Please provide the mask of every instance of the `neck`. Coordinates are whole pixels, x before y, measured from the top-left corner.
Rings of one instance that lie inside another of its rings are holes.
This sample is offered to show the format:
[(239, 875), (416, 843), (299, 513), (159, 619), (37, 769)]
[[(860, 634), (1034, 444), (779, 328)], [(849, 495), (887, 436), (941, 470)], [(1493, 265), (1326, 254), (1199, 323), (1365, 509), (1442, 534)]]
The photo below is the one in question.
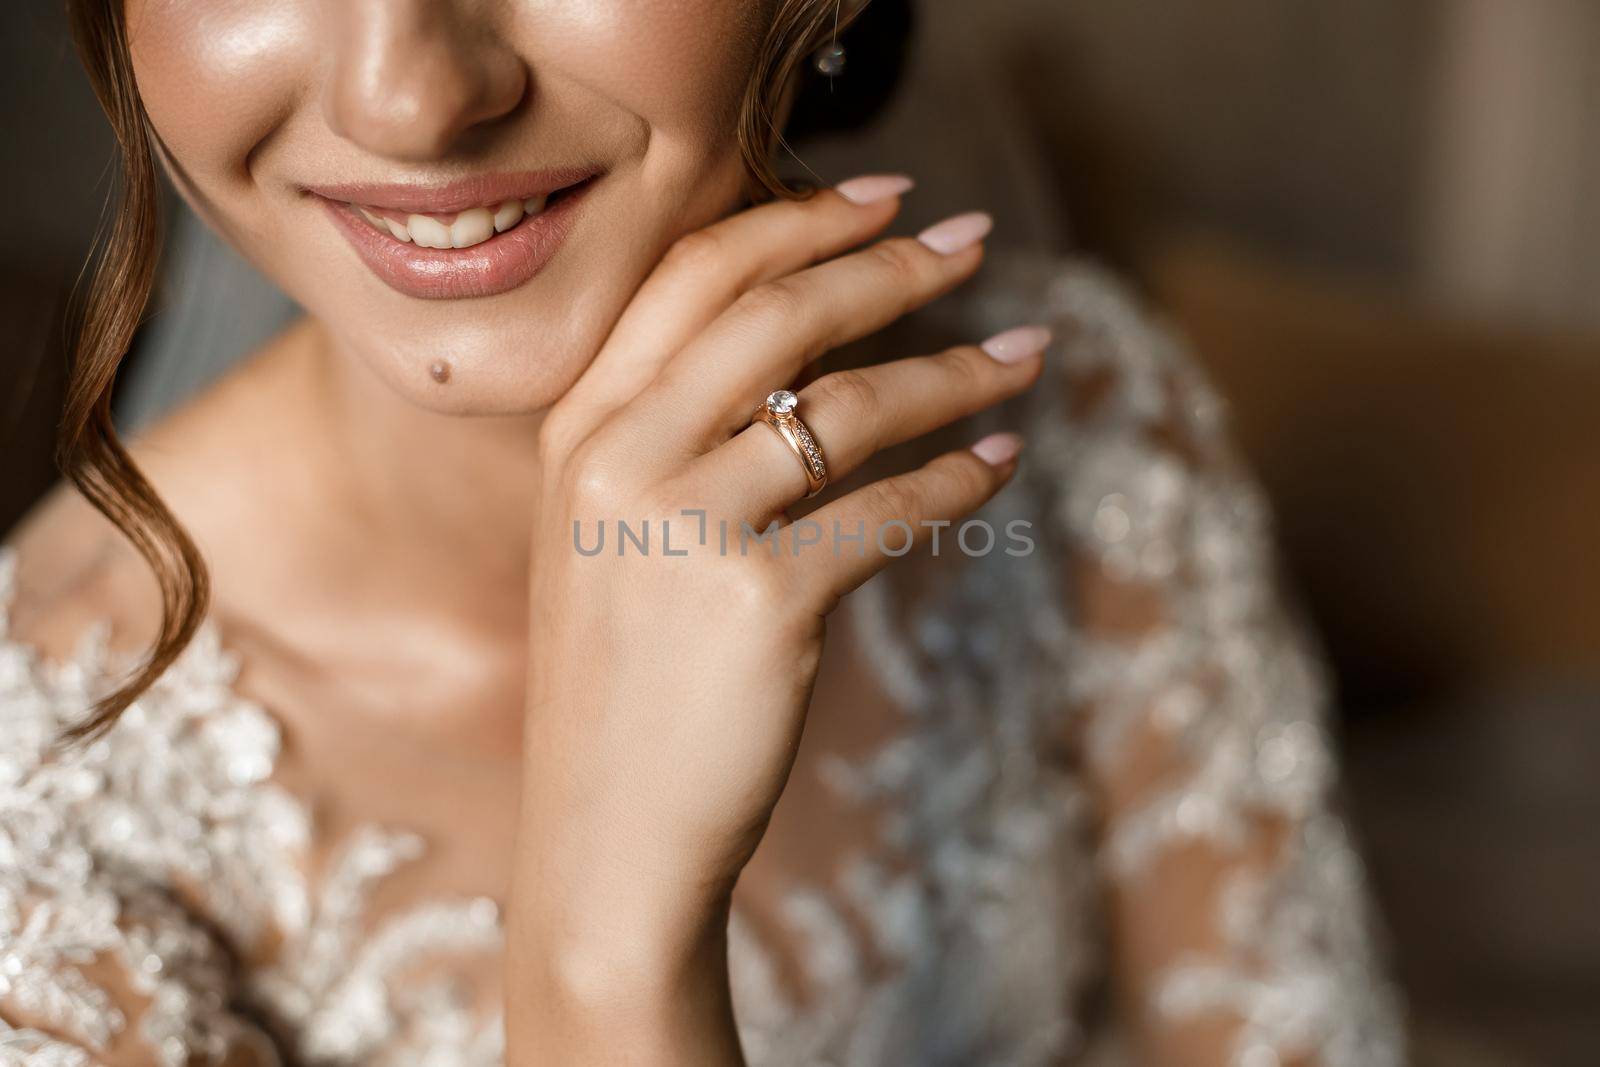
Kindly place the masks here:
[[(537, 432), (542, 416), (456, 416), (425, 410), (399, 395), (354, 354), (339, 350), (337, 341), (315, 323), (304, 325), (303, 358), (293, 360), (304, 397), (306, 431), (319, 446), (311, 454), (322, 457), (338, 509), (354, 519), (357, 537), (369, 537), (382, 548), (367, 559), (386, 568), (404, 568), (406, 586), (425, 598), (437, 593), (445, 601), (520, 620), (525, 612), (531, 524), (538, 487)], [(383, 583), (398, 580), (387, 574), (373, 576)]]

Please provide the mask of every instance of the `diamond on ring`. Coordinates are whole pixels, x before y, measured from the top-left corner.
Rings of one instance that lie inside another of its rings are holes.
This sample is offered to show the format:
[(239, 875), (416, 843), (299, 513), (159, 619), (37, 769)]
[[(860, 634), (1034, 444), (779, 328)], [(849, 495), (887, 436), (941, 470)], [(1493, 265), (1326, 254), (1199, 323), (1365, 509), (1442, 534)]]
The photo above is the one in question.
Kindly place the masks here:
[(798, 406), (798, 398), (792, 391), (779, 389), (770, 394), (766, 401), (767, 409), (775, 415), (784, 416), (792, 414)]

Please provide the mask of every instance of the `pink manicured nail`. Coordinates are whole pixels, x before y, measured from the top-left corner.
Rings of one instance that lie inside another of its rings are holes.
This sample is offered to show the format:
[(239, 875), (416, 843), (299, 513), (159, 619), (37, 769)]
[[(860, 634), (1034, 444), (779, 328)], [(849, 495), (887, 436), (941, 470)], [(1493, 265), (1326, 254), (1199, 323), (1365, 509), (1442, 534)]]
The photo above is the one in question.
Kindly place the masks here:
[(1052, 341), (1052, 332), (1044, 326), (1024, 326), (1005, 331), (983, 342), (981, 349), (998, 362), (1005, 364), (1019, 363), (1044, 351)]
[(993, 227), (993, 218), (984, 212), (972, 212), (947, 219), (925, 230), (918, 236), (918, 240), (933, 251), (945, 255), (951, 255), (970, 247), (980, 241), (990, 233)]
[(834, 189), (838, 194), (857, 205), (865, 205), (904, 194), (912, 189), (915, 183), (909, 176), (895, 174), (891, 175), (869, 175), (853, 178), (838, 184)]
[(1003, 466), (1015, 459), (1022, 449), (1024, 442), (1022, 437), (1014, 433), (1003, 432), (990, 435), (971, 445), (971, 451), (991, 466), (998, 467)]

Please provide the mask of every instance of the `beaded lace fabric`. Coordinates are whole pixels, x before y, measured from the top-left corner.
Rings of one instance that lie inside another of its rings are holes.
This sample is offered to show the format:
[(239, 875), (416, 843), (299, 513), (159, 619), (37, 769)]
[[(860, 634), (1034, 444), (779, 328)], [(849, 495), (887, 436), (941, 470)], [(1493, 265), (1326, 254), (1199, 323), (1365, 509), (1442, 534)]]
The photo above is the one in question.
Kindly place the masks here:
[[(1387, 1067), (1403, 1062), (1400, 1020), (1373, 947), (1361, 866), (1329, 797), (1335, 772), (1323, 721), (1326, 685), (1276, 592), (1266, 510), (1224, 444), (1222, 408), (1173, 341), (1094, 267), (1043, 260), (996, 262), (960, 325), (972, 337), (1024, 321), (1055, 321), (1060, 339), (1044, 381), (1006, 415), (1030, 440), (1021, 476), (985, 514), (1032, 522), (1033, 552), (963, 558), (938, 585), (881, 577), (844, 602), (850, 626), (905, 726), (867, 758), (823, 756), (828, 783), (845, 797), (882, 812), (883, 852), (911, 863), (856, 859), (832, 883), (791, 886), (781, 908), (808, 995), (793, 999), (757, 929), (736, 909), (730, 928), (730, 963), (743, 1042), (752, 1064), (845, 1066), (1114, 1063), (1099, 1002), (1110, 965), (1102, 900), (1108, 887), (1139, 884), (1165, 850), (1199, 843), (1239, 850), (1265, 821), (1280, 827), (1268, 866), (1239, 866), (1220, 897), (1214, 952), (1171, 960), (1141, 1010), (1157, 1025), (1224, 1014), (1238, 1020), (1232, 1055), (1237, 1066)], [(402, 827), (358, 831), (318, 885), (299, 873), (315, 829), (305, 805), (271, 781), (281, 742), (278, 722), (231, 687), (238, 668), (212, 625), (106, 739), (64, 756), (50, 746), (116, 669), (93, 633), (70, 662), (48, 664), (6, 630), (15, 560), (0, 557), (0, 1063), (70, 1067), (97, 1062), (114, 1037), (131, 1029), (162, 1067), (228, 1062), (485, 1067), (502, 1063), (501, 1025), (472, 1008), (444, 966), (416, 976), (417, 961), (499, 946), (499, 915), (489, 900), (443, 900), (416, 906), (371, 927), (362, 920), (371, 889), (426, 848)], [(1116, 764), (1133, 738), (1153, 734), (1174, 751), (1178, 767), (1130, 811), (1100, 812), (1090, 781)], [(1161, 621), (1131, 633), (1096, 629), (1067, 594), (1082, 567), (1155, 597)], [(281, 946), (269, 967), (243, 968), (237, 951), (270, 935)]]

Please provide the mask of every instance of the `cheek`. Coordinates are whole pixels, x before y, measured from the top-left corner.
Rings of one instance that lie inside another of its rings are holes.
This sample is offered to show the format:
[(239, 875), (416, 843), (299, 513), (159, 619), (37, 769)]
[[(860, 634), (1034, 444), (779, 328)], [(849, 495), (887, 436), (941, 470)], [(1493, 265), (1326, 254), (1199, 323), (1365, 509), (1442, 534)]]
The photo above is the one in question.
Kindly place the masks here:
[(528, 6), (526, 17), (529, 44), (544, 58), (552, 79), (572, 77), (625, 110), (645, 118), (655, 131), (707, 140), (721, 134), (730, 135), (751, 67), (764, 4), (746, 0), (591, 0)]
[(290, 114), (307, 79), (306, 58), (314, 55), (315, 26), (308, 0), (130, 0), (127, 10), (129, 40), (135, 73), (152, 125), (174, 161), (191, 178), (206, 181), (248, 181), (246, 166), (251, 150)]

